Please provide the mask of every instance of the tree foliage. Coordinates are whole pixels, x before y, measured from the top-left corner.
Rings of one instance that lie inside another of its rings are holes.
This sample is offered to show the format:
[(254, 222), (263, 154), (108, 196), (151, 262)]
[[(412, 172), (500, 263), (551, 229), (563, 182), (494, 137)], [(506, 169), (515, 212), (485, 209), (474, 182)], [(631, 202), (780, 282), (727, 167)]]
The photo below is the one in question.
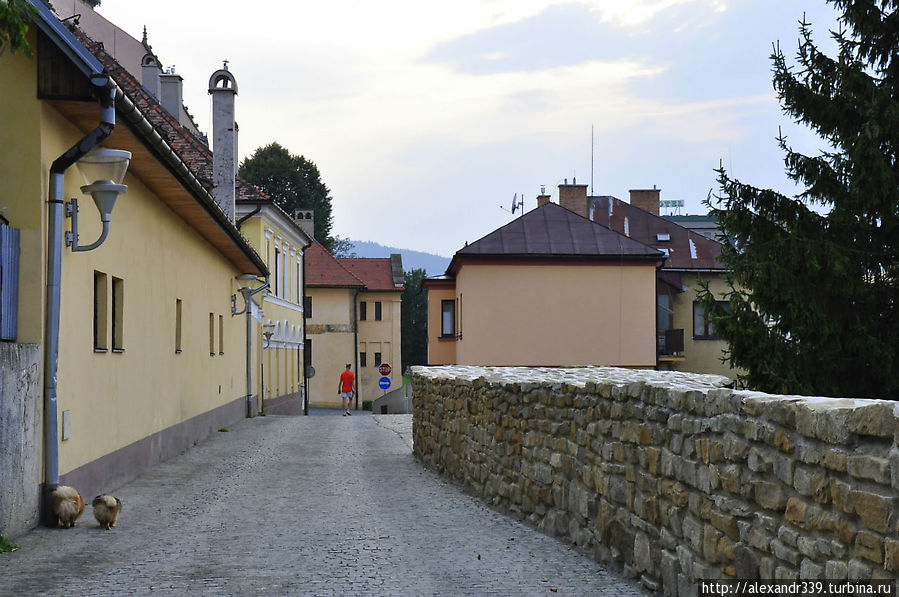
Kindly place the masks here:
[(716, 307), (710, 291), (703, 292), (704, 301), (728, 347), (727, 360), (746, 372), (742, 381), (749, 387), (767, 391), (836, 396), (899, 397), (899, 294), (896, 287), (899, 268), (899, 0), (831, 0), (840, 11), (841, 31), (831, 33), (839, 49), (835, 58), (822, 53), (813, 41), (811, 25), (802, 19), (796, 65), (790, 65), (777, 45), (772, 55), (775, 90), (785, 113), (815, 131), (829, 148), (815, 156), (794, 151), (782, 135), (777, 141), (785, 156), (786, 173), (802, 191), (793, 197), (742, 183), (719, 169), (720, 194), (715, 205), (708, 202), (728, 240), (721, 257), (730, 270), (729, 313)]
[(240, 176), (266, 193), (279, 206), (292, 216), (297, 209), (312, 209), (314, 213), (314, 237), (331, 252), (335, 247), (335, 239), (330, 236), (332, 224), (332, 209), (330, 191), (322, 181), (318, 168), (313, 162), (302, 156), (290, 154), (288, 150), (276, 142), (256, 149), (253, 155), (242, 162), (238, 172)]
[(8, 47), (13, 54), (21, 50), (27, 57), (32, 55), (30, 46), (27, 41), (27, 35), (31, 21), (37, 16), (37, 9), (26, 0), (0, 0), (0, 56)]
[(401, 353), (403, 370), (410, 366), (427, 364), (427, 296), (421, 285), (426, 273), (425, 269), (417, 268), (404, 273), (404, 290), (402, 295), (401, 312)]

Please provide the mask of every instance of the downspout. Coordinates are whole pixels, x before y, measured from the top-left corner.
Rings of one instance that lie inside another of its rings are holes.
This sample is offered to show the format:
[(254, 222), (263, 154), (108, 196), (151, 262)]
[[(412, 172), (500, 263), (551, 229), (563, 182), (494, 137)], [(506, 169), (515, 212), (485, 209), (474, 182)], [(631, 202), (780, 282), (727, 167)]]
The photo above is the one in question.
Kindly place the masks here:
[(353, 302), (354, 307), (353, 314), (354, 350), (354, 367), (356, 375), (355, 384), (356, 382), (355, 403), (355, 410), (359, 409), (359, 385), (358, 342), (358, 310), (357, 312), (358, 295), (362, 292), (358, 288), (354, 291)]
[(252, 358), (252, 348), (254, 335), (252, 329), (252, 297), (260, 292), (269, 288), (269, 276), (266, 276), (266, 281), (262, 286), (248, 293), (246, 300), (246, 357), (247, 401), (247, 418), (251, 418), (255, 412), (253, 406), (253, 391), (252, 374), (254, 366)]
[[(312, 246), (312, 242), (303, 246), (302, 275), (301, 285), (302, 289), (303, 320), (302, 347), (303, 360), (302, 363), (303, 385), (303, 412), (304, 416), (308, 416), (309, 395), (308, 389), (307, 364), (306, 346), (307, 344), (307, 315), (305, 311), (306, 285), (306, 275), (305, 250)], [(311, 359), (309, 362), (311, 366)]]
[(90, 81), (100, 96), (100, 121), (97, 127), (85, 136), (52, 163), (49, 178), (47, 260), (47, 283), (45, 327), (44, 408), (44, 480), (41, 505), (41, 522), (47, 526), (56, 526), (57, 521), (50, 505), (50, 495), (59, 484), (58, 416), (57, 409), (59, 340), (60, 320), (63, 227), (64, 219), (64, 174), (66, 170), (111, 134), (115, 126), (115, 99), (118, 89), (108, 74), (93, 74)]

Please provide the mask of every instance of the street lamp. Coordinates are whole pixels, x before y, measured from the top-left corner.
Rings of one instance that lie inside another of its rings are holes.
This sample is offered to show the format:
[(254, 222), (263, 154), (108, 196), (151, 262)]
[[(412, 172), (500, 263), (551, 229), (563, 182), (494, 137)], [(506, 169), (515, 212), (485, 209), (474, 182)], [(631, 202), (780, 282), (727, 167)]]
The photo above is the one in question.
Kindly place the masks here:
[(252, 290), (251, 285), (258, 277), (254, 274), (242, 274), (236, 277), (238, 284), (238, 289), (245, 302), (244, 308), (240, 311), (236, 310), (237, 294), (232, 294), (231, 299), (232, 304), (231, 309), (232, 316), (241, 315), (248, 312), (251, 302), (251, 297), (259, 292), (268, 288), (268, 283), (260, 287)]
[(82, 192), (91, 195), (100, 214), (102, 223), (102, 232), (97, 242), (84, 246), (79, 245), (78, 222), (78, 203), (76, 198), (72, 198), (66, 205), (66, 217), (72, 218), (72, 229), (65, 234), (66, 244), (73, 252), (93, 250), (101, 245), (108, 236), (112, 210), (119, 194), (126, 192), (127, 186), (122, 183), (131, 159), (131, 153), (127, 151), (96, 147), (75, 162), (86, 184), (80, 188)]

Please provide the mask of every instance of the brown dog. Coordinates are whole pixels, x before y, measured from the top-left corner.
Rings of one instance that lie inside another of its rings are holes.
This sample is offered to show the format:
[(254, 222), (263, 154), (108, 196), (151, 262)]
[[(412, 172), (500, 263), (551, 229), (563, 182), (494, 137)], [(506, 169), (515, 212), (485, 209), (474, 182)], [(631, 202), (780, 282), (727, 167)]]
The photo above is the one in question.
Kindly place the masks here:
[(75, 521), (83, 512), (84, 506), (83, 501), (79, 493), (74, 488), (67, 486), (59, 486), (52, 492), (52, 500), (53, 510), (63, 528), (75, 527)]
[(101, 527), (107, 530), (116, 525), (118, 515), (121, 511), (122, 507), (122, 503), (120, 499), (111, 495), (106, 494), (95, 497), (92, 503), (94, 515)]

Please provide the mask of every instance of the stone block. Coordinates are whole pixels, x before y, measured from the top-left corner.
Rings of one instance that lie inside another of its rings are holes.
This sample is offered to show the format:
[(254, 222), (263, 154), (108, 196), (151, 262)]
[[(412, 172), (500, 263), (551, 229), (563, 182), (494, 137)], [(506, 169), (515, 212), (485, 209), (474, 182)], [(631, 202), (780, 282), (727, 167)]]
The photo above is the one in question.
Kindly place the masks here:
[(760, 579), (773, 579), (777, 561), (772, 557), (761, 557), (759, 564)]
[(808, 579), (811, 580), (822, 580), (826, 578), (825, 573), (825, 568), (807, 558), (802, 560), (800, 567), (800, 577), (804, 580)]
[(882, 533), (888, 532), (892, 518), (892, 512), (894, 507), (895, 499), (894, 495), (887, 495), (859, 490), (850, 490), (849, 495), (849, 500), (855, 511), (869, 529)]
[(715, 528), (724, 533), (727, 537), (733, 541), (739, 541), (739, 531), (736, 518), (732, 515), (726, 514), (715, 509), (712, 509), (710, 516), (710, 522)]
[(801, 554), (808, 558), (817, 559), (820, 554), (817, 548), (816, 540), (800, 534), (797, 541), (797, 548)]
[(805, 439), (799, 439), (796, 443), (795, 454), (798, 460), (806, 464), (815, 465), (821, 464), (822, 456), (822, 448), (819, 443)]
[(884, 568), (888, 571), (895, 572), (899, 572), (899, 541), (887, 537), (884, 542), (884, 549), (885, 553)]
[(661, 449), (654, 447), (646, 447), (647, 468), (651, 475), (658, 475), (660, 469)]
[(752, 485), (753, 487), (753, 495), (756, 502), (763, 508), (768, 510), (781, 511), (785, 508), (787, 499), (782, 486), (778, 483), (774, 483), (766, 481), (754, 481)]
[(780, 526), (777, 534), (778, 540), (791, 547), (796, 547), (798, 543), (798, 539), (800, 535), (799, 532), (788, 525)]
[(848, 467), (848, 453), (842, 450), (829, 448), (824, 448), (822, 451), (822, 464), (829, 469), (840, 472), (846, 472)]
[(888, 459), (867, 455), (855, 455), (849, 456), (847, 464), (848, 473), (857, 478), (870, 480), (887, 485), (890, 485), (890, 464)]
[(691, 515), (686, 515), (683, 521), (683, 537), (686, 544), (694, 553), (702, 553), (703, 549), (703, 523)]
[(781, 428), (776, 430), (774, 437), (774, 447), (778, 450), (792, 455), (794, 448), (794, 443), (788, 433)]
[(759, 558), (755, 551), (748, 546), (742, 543), (738, 543), (734, 549), (734, 562), (736, 577), (742, 580), (752, 580), (760, 578), (759, 572)]
[(854, 559), (849, 561), (848, 570), (848, 580), (867, 580), (871, 578), (872, 574), (872, 567), (868, 564), (860, 560)]
[(858, 558), (869, 560), (879, 565), (883, 563), (884, 559), (883, 554), (883, 543), (882, 538), (878, 535), (869, 531), (861, 531), (856, 534), (854, 555)]
[(798, 566), (800, 559), (800, 555), (798, 551), (787, 546), (780, 541), (776, 539), (771, 542), (771, 549), (775, 557), (781, 560), (789, 563), (794, 567)]
[(836, 560), (828, 560), (825, 565), (825, 575), (827, 579), (836, 580), (846, 580), (848, 577), (848, 566), (845, 562)]
[(775, 476), (788, 486), (792, 486), (793, 482), (793, 475), (795, 467), (795, 462), (792, 457), (784, 454), (776, 453), (773, 459), (773, 465)]
[(831, 478), (829, 482), (829, 488), (830, 498), (835, 507), (841, 511), (848, 514), (854, 513), (853, 505), (850, 499), (850, 495), (851, 489), (850, 485), (836, 478)]
[(772, 469), (772, 464), (773, 456), (770, 452), (761, 450), (754, 447), (749, 450), (747, 461), (748, 468), (753, 472), (762, 474), (770, 472)]
[(719, 550), (719, 539), (723, 536), (715, 528), (710, 525), (704, 525), (702, 539), (702, 554), (704, 559), (709, 562), (716, 563), (724, 560)]
[(798, 571), (781, 566), (778, 566), (774, 572), (774, 579), (784, 581), (794, 581), (799, 579), (799, 575)]
[(803, 499), (796, 497), (792, 497), (787, 500), (786, 508), (784, 515), (785, 519), (793, 524), (801, 527), (805, 527), (805, 520), (808, 507), (807, 503)]
[(835, 533), (840, 542), (846, 545), (853, 545), (857, 531), (855, 527), (850, 521), (843, 517), (838, 519)]
[(854, 401), (848, 400), (829, 399), (825, 401), (807, 402), (797, 412), (797, 430), (807, 437), (816, 438), (828, 443), (844, 444), (848, 442), (851, 436), (848, 424)]
[(762, 529), (756, 528), (752, 528), (749, 532), (747, 541), (749, 545), (761, 551), (768, 552), (770, 548), (771, 535)]
[(660, 568), (661, 570), (662, 585), (665, 596), (676, 597), (677, 578), (680, 572), (680, 568), (678, 560), (676, 556), (667, 550), (663, 550), (661, 554)]
[(801, 466), (797, 466), (794, 472), (793, 481), (793, 486), (799, 494), (807, 497), (811, 497), (820, 503), (827, 503), (830, 498), (826, 476), (822, 470), (817, 468)]
[(853, 409), (849, 417), (848, 426), (850, 431), (857, 434), (886, 438), (892, 438), (896, 429), (894, 414), (895, 403), (891, 401), (876, 401)]
[(639, 532), (635, 534), (633, 563), (635, 568), (640, 572), (653, 571), (653, 564), (651, 556), (650, 541), (649, 537), (645, 533)]

